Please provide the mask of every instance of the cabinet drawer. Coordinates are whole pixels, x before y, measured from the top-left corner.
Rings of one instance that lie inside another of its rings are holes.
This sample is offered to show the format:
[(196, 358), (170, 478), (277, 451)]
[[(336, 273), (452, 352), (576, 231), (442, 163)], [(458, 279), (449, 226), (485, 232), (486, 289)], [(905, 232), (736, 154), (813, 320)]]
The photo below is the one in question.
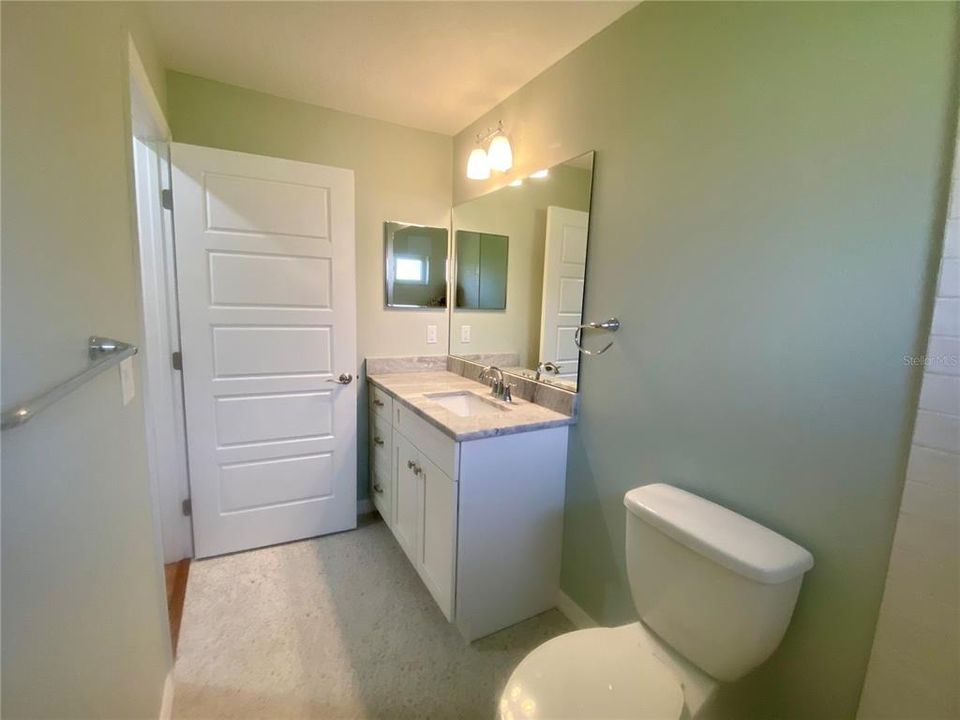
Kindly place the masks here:
[(392, 427), (388, 420), (382, 417), (375, 412), (371, 411), (369, 424), (370, 454), (371, 466), (388, 477), (392, 475), (391, 471), (392, 453)]
[(371, 470), (371, 482), (370, 495), (374, 505), (380, 514), (387, 526), (392, 528), (394, 524), (393, 495), (393, 482), (391, 477), (376, 470)]
[(396, 428), (404, 435), (451, 479), (456, 482), (457, 476), (457, 442), (415, 414), (405, 406), (398, 403)]
[(388, 423), (392, 422), (393, 406), (393, 398), (387, 392), (371, 383), (368, 384), (369, 392), (369, 399), (370, 409), (378, 415), (386, 419)]

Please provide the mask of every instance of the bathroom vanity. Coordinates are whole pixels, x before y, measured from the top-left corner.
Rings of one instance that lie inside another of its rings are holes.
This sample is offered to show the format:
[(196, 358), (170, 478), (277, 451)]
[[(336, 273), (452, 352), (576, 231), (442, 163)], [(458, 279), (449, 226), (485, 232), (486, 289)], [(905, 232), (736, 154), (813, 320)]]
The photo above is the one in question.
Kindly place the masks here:
[(568, 430), (575, 418), (519, 398), (510, 404), (491, 398), (485, 385), (449, 371), (369, 374), (371, 484), (373, 502), (447, 619), (470, 641), (555, 607), (559, 581)]
[[(594, 334), (583, 348), (582, 330), (611, 329), (609, 323), (584, 323), (583, 306), (594, 154), (589, 152), (451, 208), (451, 230), (395, 221), (384, 222), (385, 307), (449, 313), (448, 354), (408, 358), (367, 358), (371, 494), (373, 502), (446, 617), (471, 641), (556, 606), (559, 583), (568, 432), (577, 412), (581, 353), (598, 356), (608, 348)], [(491, 396), (489, 387), (477, 380), (485, 367), (505, 368), (495, 380), (513, 395), (511, 404)]]

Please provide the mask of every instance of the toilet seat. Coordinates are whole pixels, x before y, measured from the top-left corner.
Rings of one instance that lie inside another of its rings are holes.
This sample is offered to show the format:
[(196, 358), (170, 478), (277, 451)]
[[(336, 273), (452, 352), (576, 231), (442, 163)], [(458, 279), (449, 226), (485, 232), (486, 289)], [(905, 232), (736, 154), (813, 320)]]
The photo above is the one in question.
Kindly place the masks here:
[(507, 683), (500, 700), (499, 713), (500, 720), (572, 719), (597, 720), (677, 720), (684, 711), (684, 694), (678, 676), (658, 658), (640, 633), (619, 628), (598, 628), (572, 632), (553, 638), (529, 654), (514, 671)]

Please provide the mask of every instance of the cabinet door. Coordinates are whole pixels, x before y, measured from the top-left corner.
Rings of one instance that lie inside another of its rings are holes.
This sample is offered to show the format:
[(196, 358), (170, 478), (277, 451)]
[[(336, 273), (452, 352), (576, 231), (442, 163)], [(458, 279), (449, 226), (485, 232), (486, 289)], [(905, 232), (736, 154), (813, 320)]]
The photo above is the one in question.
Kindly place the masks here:
[(422, 505), (421, 513), (419, 553), (416, 565), (419, 573), (448, 620), (453, 621), (456, 553), (458, 486), (421, 452), (419, 460)]
[(394, 533), (406, 553), (416, 567), (418, 564), (418, 549), (420, 517), (419, 478), (414, 471), (419, 465), (418, 452), (410, 442), (398, 432), (394, 432), (394, 470), (396, 474), (395, 491), (395, 514)]

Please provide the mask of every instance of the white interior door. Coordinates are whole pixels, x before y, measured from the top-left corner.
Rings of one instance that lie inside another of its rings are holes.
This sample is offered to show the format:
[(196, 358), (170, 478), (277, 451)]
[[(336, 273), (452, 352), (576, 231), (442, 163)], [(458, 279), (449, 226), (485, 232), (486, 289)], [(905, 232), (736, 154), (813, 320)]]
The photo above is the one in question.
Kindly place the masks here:
[(577, 327), (581, 322), (589, 213), (549, 205), (547, 210), (540, 350), (540, 362), (553, 361), (560, 369), (559, 378), (576, 381), (579, 367), (579, 353), (574, 342), (574, 334)]
[(172, 151), (175, 239), (188, 451), (196, 557), (205, 557), (354, 528), (356, 524), (356, 382), (338, 383), (356, 374), (355, 307), (354, 182), (351, 170), (174, 143)]

